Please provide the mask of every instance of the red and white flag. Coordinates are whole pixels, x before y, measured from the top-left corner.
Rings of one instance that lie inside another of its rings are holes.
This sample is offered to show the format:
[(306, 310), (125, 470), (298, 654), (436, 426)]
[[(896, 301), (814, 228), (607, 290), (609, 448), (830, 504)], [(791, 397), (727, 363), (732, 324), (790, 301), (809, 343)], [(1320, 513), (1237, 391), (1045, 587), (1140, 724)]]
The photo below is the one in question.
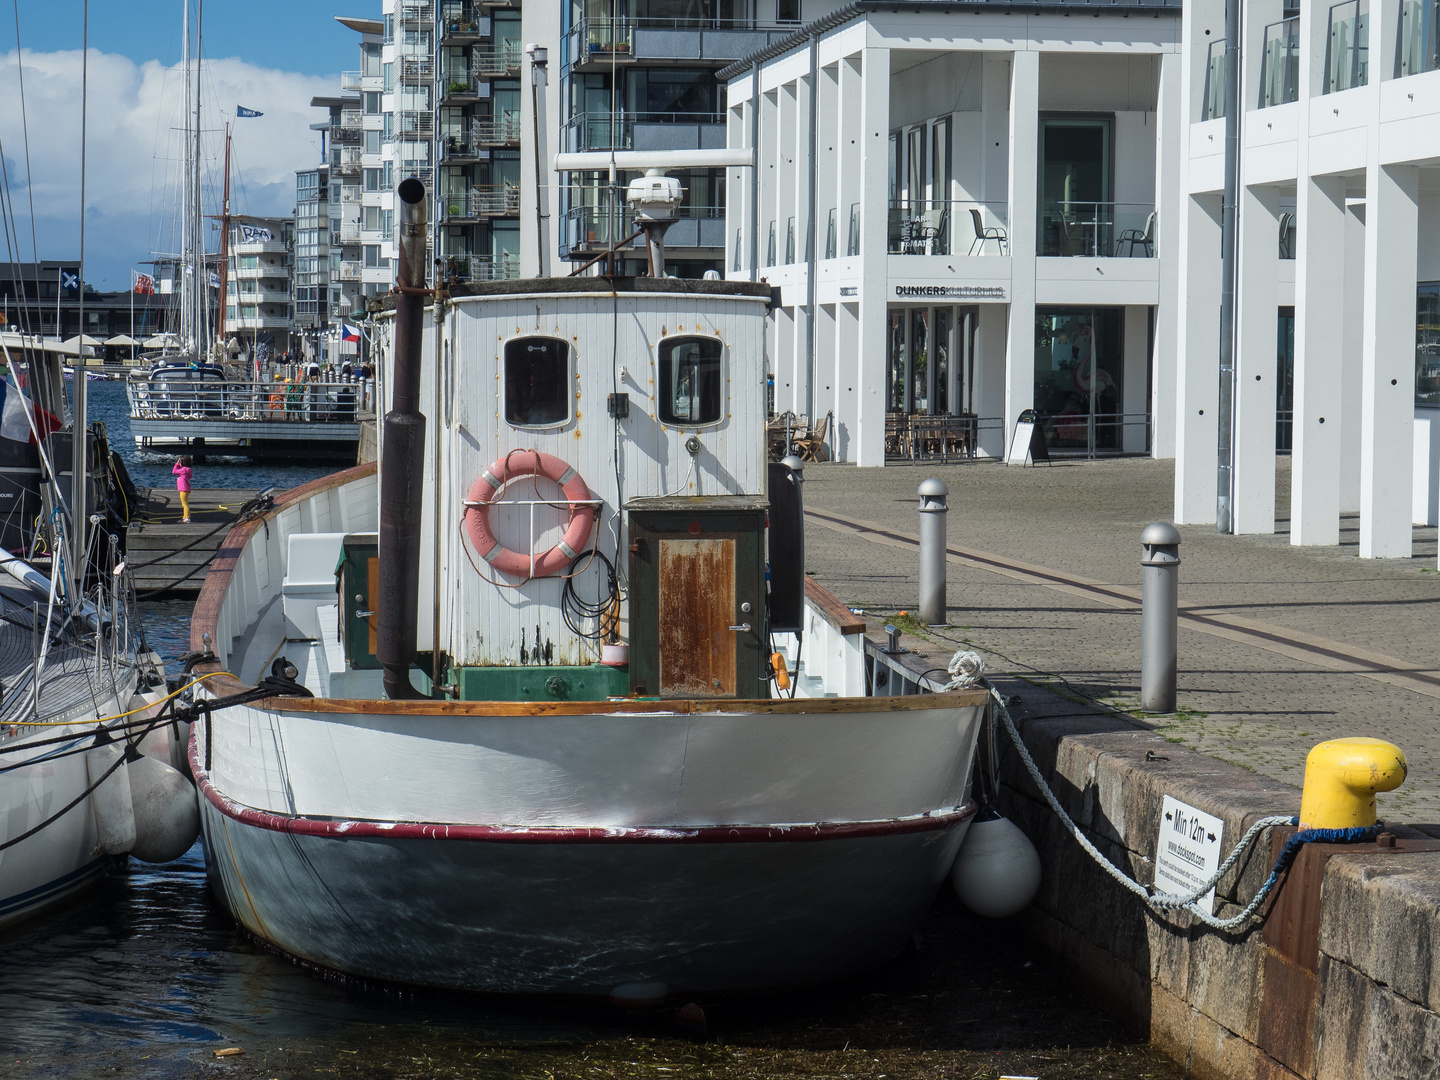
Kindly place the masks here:
[(155, 293), (155, 284), (152, 276), (131, 271), (135, 279), (133, 290), (135, 294), (147, 295)]

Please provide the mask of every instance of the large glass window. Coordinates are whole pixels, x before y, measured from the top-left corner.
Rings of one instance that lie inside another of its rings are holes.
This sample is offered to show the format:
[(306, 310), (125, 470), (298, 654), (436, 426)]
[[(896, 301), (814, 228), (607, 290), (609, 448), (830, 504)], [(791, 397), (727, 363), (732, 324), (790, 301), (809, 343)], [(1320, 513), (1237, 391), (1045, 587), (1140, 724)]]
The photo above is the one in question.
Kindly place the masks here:
[(1424, 282), (1417, 285), (1417, 318), (1415, 400), (1416, 405), (1440, 408), (1440, 282)]
[(722, 417), (724, 405), (721, 376), (722, 343), (712, 338), (686, 337), (665, 339), (658, 348), (659, 380), (659, 418), (663, 423), (681, 426), (694, 426), (718, 422)]
[(1039, 255), (1110, 255), (1113, 249), (1110, 236), (1114, 226), (1111, 159), (1113, 121), (1109, 118), (1045, 118), (1040, 123), (1040, 148)]
[(910, 392), (911, 410), (918, 413), (929, 413), (929, 386), (930, 334), (929, 309), (917, 308), (911, 310), (911, 326), (910, 347), (912, 359), (910, 377), (911, 388)]
[(1121, 416), (1123, 367), (1122, 338), (1123, 308), (1037, 308), (1034, 392), (1034, 407), (1042, 416), (1049, 446), (1063, 450), (1118, 450), (1121, 445)]
[(1295, 340), (1295, 310), (1293, 306), (1281, 306), (1278, 311), (1277, 332), (1276, 446), (1277, 452), (1286, 453), (1291, 451), (1293, 446), (1294, 370)]
[(505, 387), (504, 414), (508, 423), (515, 426), (538, 426), (564, 423), (569, 419), (570, 345), (563, 340), (545, 337), (527, 337), (510, 340), (504, 346), (504, 365)]

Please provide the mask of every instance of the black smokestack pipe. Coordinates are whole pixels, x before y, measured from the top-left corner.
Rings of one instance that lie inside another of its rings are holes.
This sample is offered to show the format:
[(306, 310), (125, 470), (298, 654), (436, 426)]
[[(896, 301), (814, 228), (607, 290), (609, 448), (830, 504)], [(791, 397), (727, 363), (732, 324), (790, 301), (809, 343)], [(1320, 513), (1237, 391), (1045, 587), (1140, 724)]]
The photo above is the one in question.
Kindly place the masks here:
[(404, 180), (397, 189), (401, 211), (391, 410), (385, 415), (380, 495), (379, 548), (379, 593), (377, 603), (377, 657), (383, 669), (383, 685), (389, 699), (410, 699), (424, 697), (411, 684), (409, 671), (416, 659), (421, 516), (426, 417), (420, 413), (420, 366), (424, 300), (427, 229), (424, 185), (414, 178)]

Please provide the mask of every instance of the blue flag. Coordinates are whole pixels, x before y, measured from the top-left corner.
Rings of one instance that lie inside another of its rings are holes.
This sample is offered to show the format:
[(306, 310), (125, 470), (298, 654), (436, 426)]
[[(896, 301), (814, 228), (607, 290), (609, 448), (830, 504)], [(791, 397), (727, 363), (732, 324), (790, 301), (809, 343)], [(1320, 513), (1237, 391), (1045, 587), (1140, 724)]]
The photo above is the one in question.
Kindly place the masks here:
[(237, 105), (237, 109), (236, 114), (237, 118), (247, 118), (263, 116), (263, 112), (250, 109)]

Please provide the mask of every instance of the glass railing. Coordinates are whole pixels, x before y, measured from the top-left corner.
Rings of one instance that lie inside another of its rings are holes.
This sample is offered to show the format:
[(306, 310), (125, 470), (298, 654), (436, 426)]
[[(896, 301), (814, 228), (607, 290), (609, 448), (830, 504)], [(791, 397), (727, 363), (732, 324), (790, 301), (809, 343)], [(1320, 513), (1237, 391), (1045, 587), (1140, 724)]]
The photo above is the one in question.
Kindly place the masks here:
[(628, 19), (592, 18), (583, 20), (576, 28), (575, 35), (578, 42), (579, 53), (572, 59), (572, 63), (613, 56), (627, 57), (631, 54), (633, 46), (633, 22)]
[(447, 278), (462, 281), (488, 281), (517, 279), (520, 275), (520, 260), (518, 254), (502, 253), (495, 255), (450, 256), (445, 259), (445, 274)]
[(1225, 117), (1226, 58), (1225, 53), (1226, 43), (1223, 39), (1212, 42), (1208, 48), (1205, 82), (1202, 104), (1201, 120), (1210, 120)]
[(639, 125), (724, 125), (725, 115), (706, 112), (647, 112), (605, 113), (581, 113), (571, 118), (565, 130), (566, 149), (570, 152), (593, 150), (629, 149), (633, 146), (635, 127)]
[(1348, 0), (1330, 7), (1325, 76), (1325, 93), (1333, 93), (1368, 84), (1368, 9), (1358, 0)]
[(837, 253), (837, 208), (831, 207), (828, 212), (826, 238), (824, 258), (829, 259), (835, 258)]
[(785, 264), (789, 265), (795, 263), (796, 253), (796, 218), (792, 216), (788, 219), (787, 228), (787, 234), (785, 250)]
[(1262, 66), (1260, 108), (1298, 101), (1299, 16), (1266, 25)]
[(860, 243), (860, 218), (859, 203), (852, 203), (850, 207), (846, 253), (847, 257), (859, 255)]
[(1440, 0), (1399, 0), (1400, 23), (1398, 48), (1395, 65), (1395, 76), (1399, 77), (1423, 73), (1440, 68), (1440, 4)]
[(1071, 201), (1044, 204), (1040, 207), (1037, 236), (1037, 254), (1041, 256), (1076, 257), (1154, 257), (1156, 253), (1156, 213), (1153, 203), (1090, 202)]
[[(887, 224), (887, 252), (892, 254), (949, 255), (965, 254), (984, 255), (1009, 255), (1009, 244), (1006, 202), (900, 200), (889, 202)], [(858, 205), (852, 211), (853, 254), (858, 254)]]
[[(565, 244), (571, 248), (595, 248), (607, 246), (615, 242), (624, 243), (631, 240), (635, 232), (632, 212), (623, 204), (613, 216), (603, 200), (602, 203), (573, 206), (565, 214)], [(676, 219), (724, 219), (726, 210), (723, 206), (708, 206), (690, 205), (677, 208)], [(673, 228), (666, 242), (671, 247), (690, 246), (686, 243), (677, 243), (676, 232)], [(643, 244), (643, 240), (635, 240), (636, 245)]]

